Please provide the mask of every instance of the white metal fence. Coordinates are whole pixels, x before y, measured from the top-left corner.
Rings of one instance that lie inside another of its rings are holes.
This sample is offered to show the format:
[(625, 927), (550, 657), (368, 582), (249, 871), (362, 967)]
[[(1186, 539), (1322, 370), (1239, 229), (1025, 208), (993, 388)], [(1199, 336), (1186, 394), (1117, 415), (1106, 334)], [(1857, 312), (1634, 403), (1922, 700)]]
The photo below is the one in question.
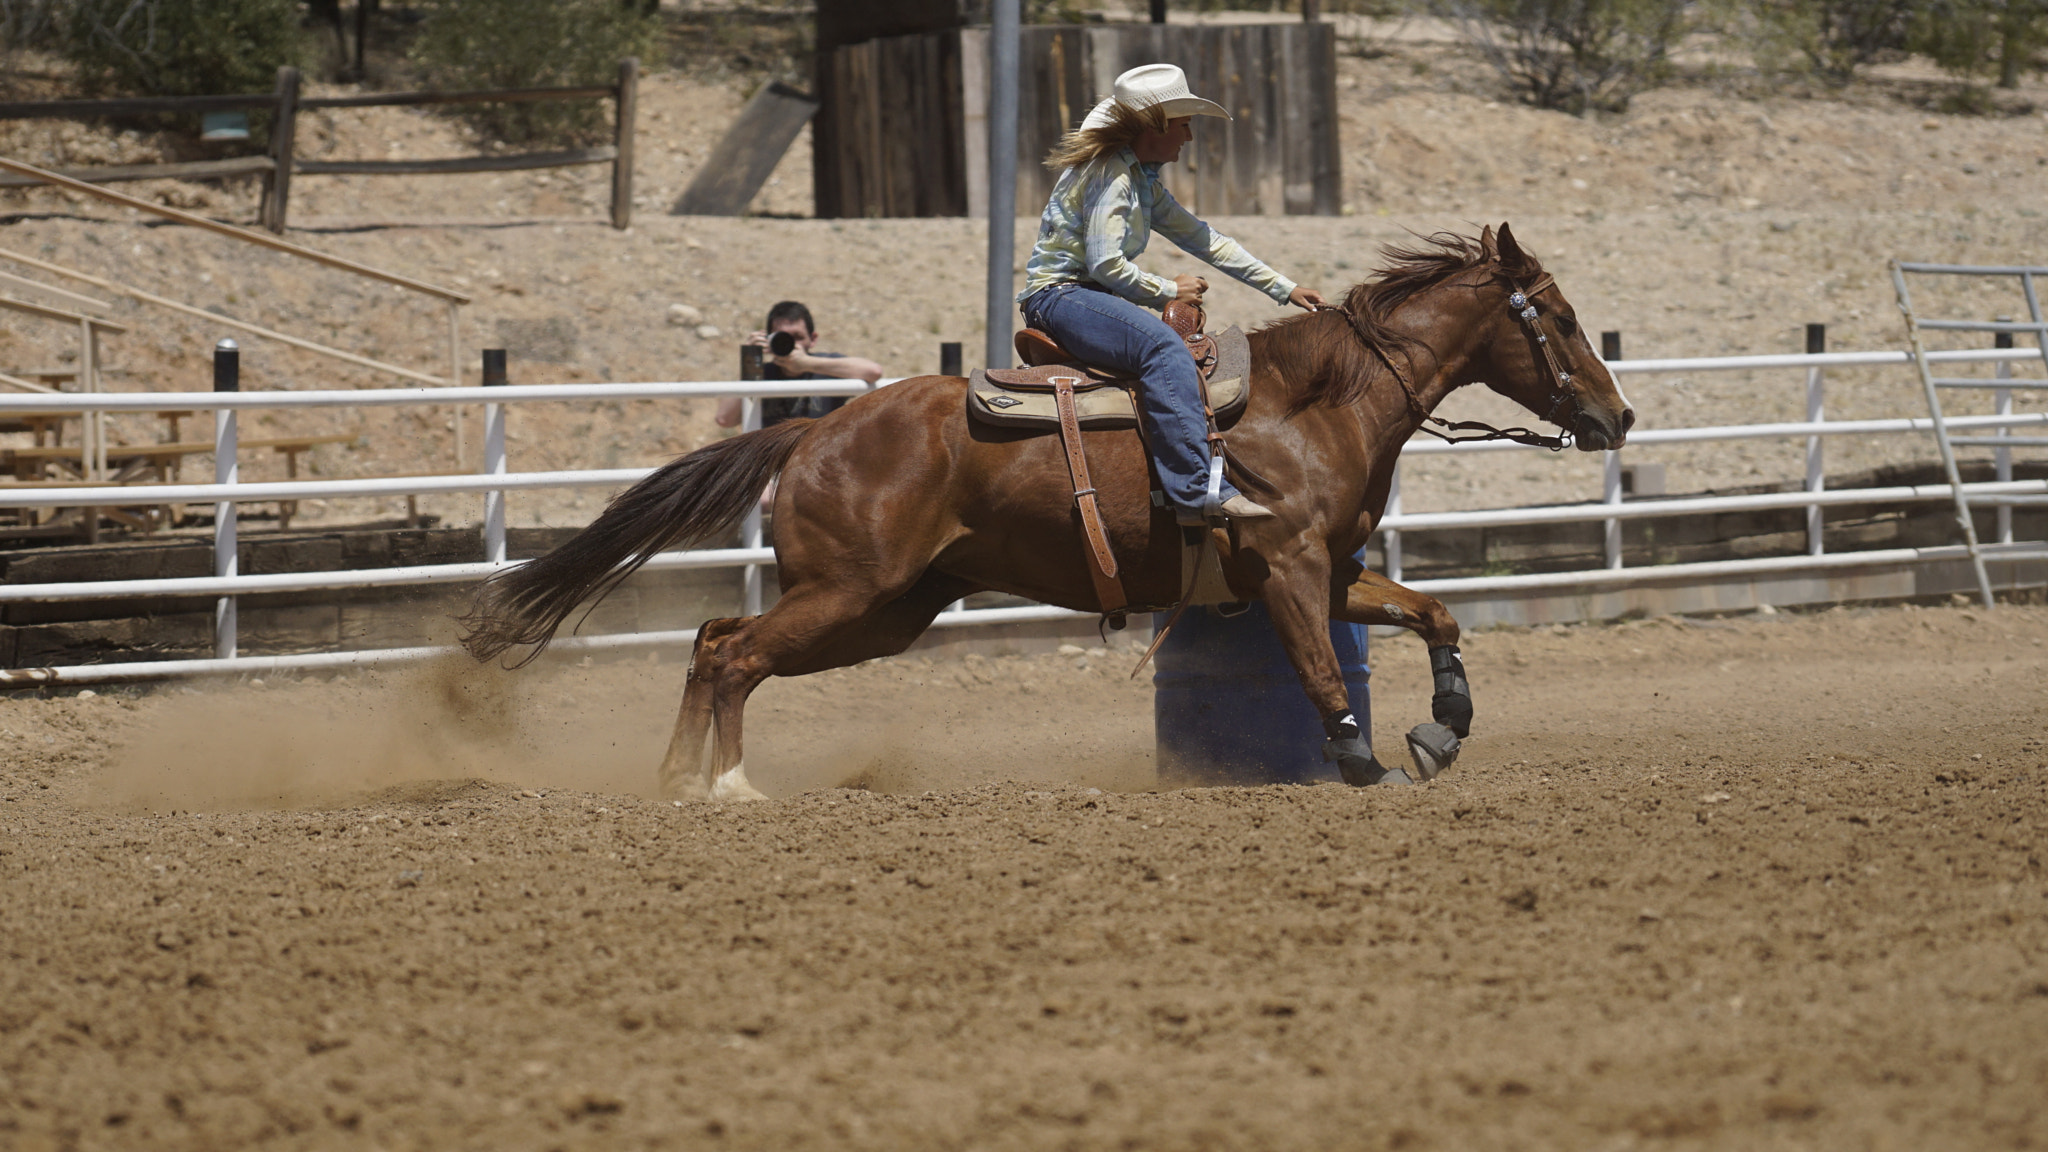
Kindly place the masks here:
[[(256, 657), (236, 656), (232, 597), (245, 594), (470, 582), (508, 566), (503, 493), (551, 488), (627, 486), (650, 469), (605, 469), (519, 473), (508, 471), (503, 420), (508, 404), (698, 398), (857, 395), (868, 389), (858, 381), (764, 382), (724, 381), (275, 392), (186, 392), (0, 397), (0, 413), (213, 410), (219, 443), (232, 444), (235, 414), (256, 409), (485, 404), (485, 457), (479, 474), (242, 483), (224, 466), (216, 483), (0, 488), (0, 507), (37, 508), (214, 503), (218, 511), (214, 577), (0, 585), (0, 603), (144, 596), (220, 596), (215, 658), (0, 670), (0, 684), (73, 683), (350, 667), (419, 660), (450, 650), (425, 647)], [(1616, 361), (1608, 366), (1617, 374), (1801, 369), (1808, 374), (1808, 421), (1636, 431), (1633, 446), (1759, 438), (1807, 438), (1807, 490), (1798, 492), (1624, 502), (1618, 453), (1607, 453), (1603, 497), (1596, 503), (1419, 514), (1401, 513), (1397, 485), (1381, 527), (1389, 577), (1401, 579), (1401, 532), (1420, 529), (1601, 521), (1607, 525), (1606, 567), (1597, 570), (1416, 581), (1411, 586), (1437, 595), (1878, 565), (1946, 558), (1943, 548), (1822, 553), (1819, 510), (1827, 505), (1949, 501), (1948, 485), (1823, 491), (1820, 467), (1822, 437), (1931, 434), (1927, 418), (1826, 421), (1820, 403), (1821, 374), (1829, 367), (1909, 365), (1903, 351), (1791, 355)], [(235, 572), (234, 507), (241, 502), (459, 494), (484, 494), (483, 562), (308, 573), (245, 575)], [(1619, 524), (1626, 518), (1800, 507), (1810, 508), (1808, 555), (1623, 568)], [(743, 593), (749, 610), (759, 609), (759, 566), (773, 562), (773, 551), (760, 546), (758, 519), (750, 516), (741, 547), (664, 552), (649, 562), (648, 570), (736, 567), (748, 570)], [(1087, 618), (1087, 614), (1046, 606), (967, 610), (957, 607), (940, 615), (935, 627)], [(695, 630), (564, 638), (554, 647), (572, 651), (689, 643)], [(2044, 357), (2037, 348), (1930, 352), (1930, 362), (2007, 364)], [(2014, 413), (2003, 403), (2001, 415), (1950, 418), (1954, 429), (2048, 427), (2048, 413)], [(1969, 486), (1974, 492), (2048, 495), (2048, 480), (2012, 481), (2007, 460), (2000, 481)], [(1408, 453), (1529, 451), (1514, 445), (1414, 442)], [(2048, 550), (2008, 544), (1998, 558), (2048, 558)]]

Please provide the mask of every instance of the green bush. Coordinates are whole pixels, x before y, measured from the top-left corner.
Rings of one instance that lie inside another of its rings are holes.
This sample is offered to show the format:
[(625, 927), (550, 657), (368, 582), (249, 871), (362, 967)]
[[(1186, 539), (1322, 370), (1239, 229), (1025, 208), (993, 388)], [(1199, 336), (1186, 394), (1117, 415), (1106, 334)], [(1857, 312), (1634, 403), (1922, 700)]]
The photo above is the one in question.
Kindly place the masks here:
[(142, 95), (184, 95), (249, 93), (273, 90), (279, 66), (299, 64), (303, 46), (298, 0), (74, 0), (61, 19), (60, 49), (78, 67), (81, 80), (92, 89)]
[(1623, 110), (1634, 93), (1661, 81), (1668, 74), (1670, 49), (1690, 30), (1691, 5), (1681, 0), (1426, 0), (1427, 10), (1452, 21), (1522, 99), (1537, 106), (1579, 113)]
[(1859, 67), (1905, 51), (1917, 0), (1751, 0), (1746, 6), (1758, 64), (1768, 72), (1803, 67), (1835, 87), (1848, 84)]
[[(614, 82), (621, 58), (651, 55), (661, 29), (657, 18), (639, 5), (612, 0), (431, 0), (412, 50), (413, 58), (437, 86), (452, 90), (593, 85)], [(605, 106), (593, 101), (480, 105), (470, 114), (504, 140), (570, 143), (590, 141), (607, 122)]]
[(2043, 46), (2048, 44), (2048, 0), (1936, 0), (1916, 10), (1908, 43), (1913, 50), (1924, 54), (1964, 83), (1966, 90), (1954, 98), (1964, 104), (1982, 103), (1988, 111), (1989, 97), (1973, 97), (1968, 90), (1993, 77), (2001, 87), (2016, 88), (2022, 72), (2032, 66)]
[(49, 49), (59, 44), (61, 0), (0, 0), (0, 54), (21, 49)]

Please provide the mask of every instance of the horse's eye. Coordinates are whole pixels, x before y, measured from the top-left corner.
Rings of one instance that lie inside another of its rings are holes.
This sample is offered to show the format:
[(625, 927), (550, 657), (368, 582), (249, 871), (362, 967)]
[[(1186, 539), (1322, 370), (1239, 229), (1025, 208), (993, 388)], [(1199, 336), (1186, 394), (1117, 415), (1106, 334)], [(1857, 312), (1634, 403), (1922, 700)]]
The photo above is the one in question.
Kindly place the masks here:
[(1571, 317), (1564, 315), (1557, 315), (1555, 322), (1560, 335), (1569, 338), (1576, 332), (1576, 324)]

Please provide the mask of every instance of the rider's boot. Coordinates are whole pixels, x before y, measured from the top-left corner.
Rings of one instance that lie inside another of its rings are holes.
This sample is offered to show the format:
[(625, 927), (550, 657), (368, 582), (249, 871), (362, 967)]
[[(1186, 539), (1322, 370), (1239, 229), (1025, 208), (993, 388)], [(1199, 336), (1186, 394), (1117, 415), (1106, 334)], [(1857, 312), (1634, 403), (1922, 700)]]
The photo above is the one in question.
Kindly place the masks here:
[(1235, 494), (1221, 503), (1220, 510), (1224, 516), (1233, 519), (1245, 519), (1268, 518), (1275, 516), (1274, 512), (1240, 494)]

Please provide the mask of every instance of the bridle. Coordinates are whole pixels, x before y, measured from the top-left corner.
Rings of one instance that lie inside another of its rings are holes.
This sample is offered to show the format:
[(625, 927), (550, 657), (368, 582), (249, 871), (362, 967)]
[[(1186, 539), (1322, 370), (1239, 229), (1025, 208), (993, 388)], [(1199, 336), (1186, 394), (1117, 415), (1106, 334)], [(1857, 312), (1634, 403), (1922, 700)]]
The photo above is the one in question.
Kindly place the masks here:
[[(1446, 421), (1424, 408), (1407, 374), (1382, 345), (1369, 337), (1357, 316), (1345, 307), (1325, 304), (1316, 310), (1340, 312), (1363, 344), (1375, 352), (1399, 384), (1410, 411), (1419, 420), (1419, 430), (1449, 443), (1480, 442), (1501, 440), (1558, 451), (1573, 445), (1573, 433), (1568, 430), (1557, 436), (1544, 435), (1525, 428), (1500, 429), (1480, 421)], [(1508, 301), (1543, 360), (1558, 388), (1543, 420), (1564, 427), (1564, 422), (1558, 419), (1559, 410), (1567, 404), (1578, 406), (1571, 375), (1562, 365), (1546, 334), (1538, 327), (1539, 313), (1532, 298), (1554, 284), (1554, 278), (1545, 271), (1525, 291), (1502, 269), (1501, 276), (1510, 289)], [(1478, 435), (1450, 435), (1459, 432), (1474, 432)]]

